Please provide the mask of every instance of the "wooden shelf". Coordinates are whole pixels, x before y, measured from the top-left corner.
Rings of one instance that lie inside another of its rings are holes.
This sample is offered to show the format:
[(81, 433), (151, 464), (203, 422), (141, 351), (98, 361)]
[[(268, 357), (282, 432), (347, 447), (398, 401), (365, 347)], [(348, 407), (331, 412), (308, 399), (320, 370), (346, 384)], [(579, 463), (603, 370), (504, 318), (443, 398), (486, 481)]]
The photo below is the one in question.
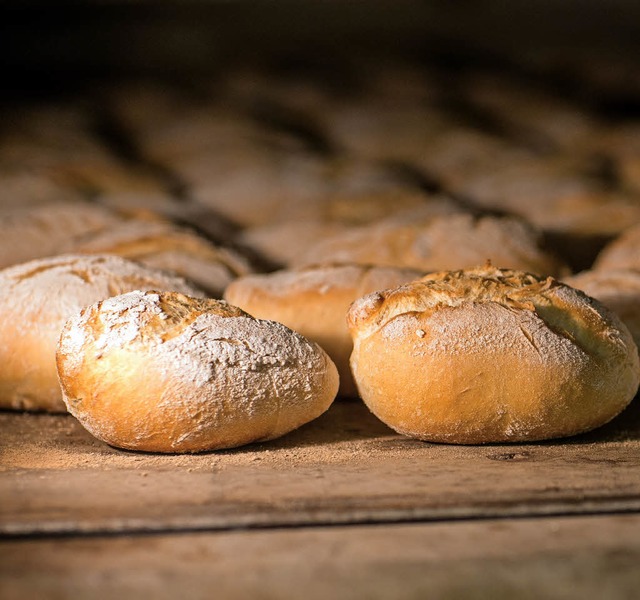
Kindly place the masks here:
[[(472, 446), (453, 446), (424, 443), (399, 436), (374, 418), (360, 402), (337, 402), (322, 418), (279, 440), (227, 451), (180, 456), (123, 452), (93, 439), (71, 416), (0, 413), (0, 597), (33, 597), (41, 589), (54, 589), (63, 597), (85, 597), (94, 582), (103, 591), (94, 597), (108, 597), (111, 589), (140, 593), (146, 582), (153, 597), (176, 597), (176, 586), (186, 578), (200, 595), (219, 576), (234, 597), (251, 597), (264, 580), (266, 598), (284, 596), (285, 574), (295, 592), (313, 584), (330, 597), (390, 597), (377, 592), (402, 583), (404, 591), (439, 594), (455, 592), (457, 584), (465, 594), (476, 588), (504, 593), (533, 583), (540, 596), (553, 597), (551, 586), (567, 585), (588, 568), (586, 591), (603, 590), (593, 585), (594, 574), (616, 570), (621, 593), (640, 583), (640, 570), (635, 568), (640, 551), (640, 409), (634, 405), (602, 429), (576, 438), (533, 444)], [(572, 561), (547, 580), (537, 575), (560, 558)], [(353, 596), (337, 592), (353, 578)], [(161, 573), (176, 572), (168, 585)], [(238, 575), (248, 562), (248, 580)], [(461, 573), (471, 573), (469, 581), (460, 584)], [(513, 564), (515, 581), (504, 564)], [(224, 553), (222, 564), (213, 559)], [(428, 597), (399, 594), (393, 597)]]

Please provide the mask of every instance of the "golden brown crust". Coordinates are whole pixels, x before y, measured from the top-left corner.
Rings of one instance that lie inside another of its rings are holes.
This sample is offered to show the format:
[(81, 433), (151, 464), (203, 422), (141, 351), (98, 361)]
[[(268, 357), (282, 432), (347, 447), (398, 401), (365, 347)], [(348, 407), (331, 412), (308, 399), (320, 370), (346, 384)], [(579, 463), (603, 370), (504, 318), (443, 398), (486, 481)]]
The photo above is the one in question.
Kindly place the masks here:
[(359, 390), (368, 407), (387, 424), (403, 433), (432, 441), (472, 443), (536, 440), (576, 434), (603, 424), (620, 412), (635, 395), (640, 375), (637, 349), (627, 329), (614, 314), (586, 295), (552, 279), (486, 267), (465, 271), (436, 273), (392, 291), (370, 295), (355, 302), (349, 313), (349, 324), (354, 343), (351, 365)]
[(217, 300), (200, 300), (174, 293), (132, 292), (89, 306), (65, 324), (58, 347), (57, 362), (60, 381), (69, 411), (96, 437), (116, 447), (157, 452), (193, 452), (232, 447), (280, 436), (318, 416), (329, 407), (337, 392), (338, 376), (334, 365), (322, 349), (279, 323), (255, 319), (237, 308)]

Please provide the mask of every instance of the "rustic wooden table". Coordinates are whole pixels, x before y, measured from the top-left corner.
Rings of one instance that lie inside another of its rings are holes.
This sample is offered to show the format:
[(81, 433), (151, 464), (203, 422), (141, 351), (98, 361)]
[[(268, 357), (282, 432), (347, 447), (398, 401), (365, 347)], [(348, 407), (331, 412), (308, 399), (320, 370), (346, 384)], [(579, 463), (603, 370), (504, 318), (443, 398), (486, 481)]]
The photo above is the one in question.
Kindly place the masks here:
[(360, 402), (337, 402), (322, 418), (279, 440), (229, 451), (180, 456), (135, 453), (113, 449), (94, 439), (71, 416), (0, 413), (0, 599), (29, 598), (298, 598), (616, 598), (640, 598), (640, 402), (598, 431), (571, 439), (526, 445), (452, 446), (424, 443), (397, 435), (374, 418)]

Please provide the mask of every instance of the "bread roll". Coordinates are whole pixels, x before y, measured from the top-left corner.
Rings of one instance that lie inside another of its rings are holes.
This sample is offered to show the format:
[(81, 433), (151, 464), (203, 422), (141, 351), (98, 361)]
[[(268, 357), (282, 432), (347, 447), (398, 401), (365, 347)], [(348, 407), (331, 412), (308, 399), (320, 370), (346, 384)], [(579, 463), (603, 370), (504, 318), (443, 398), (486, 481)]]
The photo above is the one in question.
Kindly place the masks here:
[(340, 395), (350, 397), (358, 395), (350, 370), (349, 359), (353, 346), (346, 324), (346, 313), (351, 303), (358, 298), (373, 291), (396, 287), (420, 277), (422, 273), (414, 270), (391, 267), (371, 267), (359, 265), (326, 265), (297, 270), (284, 270), (267, 274), (246, 276), (236, 279), (225, 291), (224, 298), (232, 304), (238, 306), (255, 317), (278, 321), (319, 344), (329, 355), (336, 365), (340, 376)]
[(73, 246), (73, 251), (79, 253), (113, 254), (139, 262), (149, 267), (173, 272), (189, 280), (212, 296), (219, 298), (228, 284), (238, 276), (250, 273), (252, 270), (247, 259), (232, 249), (218, 246), (190, 230), (178, 227), (166, 222), (134, 220), (127, 222), (118, 223), (98, 233), (78, 240)]
[(629, 330), (636, 344), (640, 347), (640, 271), (628, 270), (607, 270), (585, 271), (573, 276), (563, 279), (564, 283), (583, 291), (588, 295), (598, 300), (619, 316)]
[(324, 181), (325, 167), (324, 162), (313, 156), (275, 152), (265, 148), (233, 148), (225, 153), (218, 152), (207, 155), (197, 155), (181, 162), (177, 167), (182, 178), (189, 183), (192, 196), (196, 202), (215, 211), (232, 223), (244, 227), (255, 227), (286, 220), (302, 220), (312, 218), (317, 214), (316, 205), (324, 192)]
[(593, 269), (598, 271), (621, 270), (625, 269), (640, 270), (640, 223), (625, 230), (622, 234), (605, 246), (598, 255), (593, 265)]
[(319, 416), (331, 405), (338, 387), (338, 376), (334, 365), (322, 349), (279, 323), (255, 319), (238, 308), (221, 301), (196, 299), (181, 294), (136, 291), (109, 299), (86, 308), (64, 325), (57, 353), (57, 365), (65, 400), (70, 412), (96, 437), (116, 447), (157, 452), (193, 452), (231, 447), (276, 438)]
[(347, 231), (347, 227), (339, 223), (316, 220), (306, 220), (304, 221), (286, 221), (248, 228), (239, 234), (238, 241), (245, 247), (250, 249), (274, 265), (284, 267), (294, 264), (308, 249), (328, 238), (342, 234)]
[(560, 262), (540, 248), (537, 232), (521, 220), (510, 218), (485, 217), (477, 218), (468, 214), (455, 214), (435, 218), (424, 224), (386, 223), (355, 228), (316, 244), (296, 260), (296, 266), (337, 262), (394, 266), (417, 269), (425, 272), (443, 269), (469, 268), (489, 260), (495, 265), (554, 275), (563, 270)]
[(118, 214), (104, 207), (81, 202), (51, 202), (44, 204), (19, 208), (8, 208), (0, 210), (0, 269), (35, 259), (69, 252), (76, 238), (85, 235), (92, 235), (123, 220)]
[(79, 191), (61, 183), (47, 173), (43, 173), (36, 169), (14, 168), (8, 168), (0, 165), (0, 177), (1, 203), (3, 212), (7, 209), (21, 209), (54, 202), (62, 203), (81, 202), (85, 199)]
[(240, 243), (256, 252), (273, 263), (283, 266), (293, 265), (312, 248), (319, 244), (322, 249), (327, 240), (334, 238), (345, 239), (358, 235), (357, 225), (371, 225), (382, 221), (388, 226), (412, 224), (424, 224), (438, 217), (462, 212), (461, 208), (451, 199), (441, 196), (433, 196), (408, 192), (406, 193), (382, 193), (378, 195), (343, 197), (336, 196), (324, 199), (318, 206), (318, 214), (316, 218), (308, 220), (284, 220), (266, 225), (248, 228), (241, 232), (238, 239)]
[(370, 160), (405, 162), (411, 163), (417, 158), (429, 153), (433, 145), (432, 140), (450, 128), (453, 122), (446, 113), (431, 106), (426, 110), (424, 104), (415, 102), (399, 103), (397, 98), (377, 98), (371, 96), (342, 99), (324, 106), (320, 118), (322, 128), (334, 145), (345, 150), (347, 154)]
[(436, 273), (394, 290), (374, 293), (354, 302), (347, 316), (354, 343), (351, 366), (362, 399), (381, 420), (399, 432), (423, 440), (464, 444), (529, 441), (568, 436), (593, 429), (612, 419), (631, 401), (638, 387), (640, 372), (637, 349), (626, 327), (610, 310), (584, 294), (551, 278), (545, 279), (527, 273), (486, 267), (462, 271)]
[(176, 290), (194, 295), (202, 294), (197, 289), (179, 278), (117, 257), (64, 255), (57, 257), (32, 261), (0, 271), (0, 365), (0, 408), (37, 411), (66, 412), (57, 378), (55, 362), (55, 348), (62, 326), (68, 318), (87, 305), (110, 296), (138, 289)]

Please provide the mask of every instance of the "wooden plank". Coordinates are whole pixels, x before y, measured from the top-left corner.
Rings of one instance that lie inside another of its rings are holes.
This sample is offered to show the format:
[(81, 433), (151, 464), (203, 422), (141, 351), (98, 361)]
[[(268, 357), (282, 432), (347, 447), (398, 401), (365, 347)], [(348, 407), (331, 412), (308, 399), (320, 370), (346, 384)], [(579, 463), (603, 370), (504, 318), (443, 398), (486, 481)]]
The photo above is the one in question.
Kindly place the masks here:
[(507, 599), (574, 599), (620, 600), (637, 598), (640, 587), (640, 515), (519, 520), (296, 529), (139, 536), (15, 540), (0, 542), (0, 596), (5, 600), (29, 598), (52, 598), (61, 599), (154, 598), (159, 600), (225, 598), (260, 600), (289, 598), (322, 599)]
[(535, 444), (464, 447), (423, 443), (397, 435), (374, 418), (359, 402), (340, 402), (317, 421), (277, 441), (221, 452), (176, 456), (133, 453), (113, 449), (92, 438), (72, 417), (0, 413), (0, 534), (23, 535), (42, 533), (150, 531), (341, 523), (392, 522), (432, 519), (640, 511), (640, 411), (634, 405), (615, 421), (594, 433), (572, 439)]

